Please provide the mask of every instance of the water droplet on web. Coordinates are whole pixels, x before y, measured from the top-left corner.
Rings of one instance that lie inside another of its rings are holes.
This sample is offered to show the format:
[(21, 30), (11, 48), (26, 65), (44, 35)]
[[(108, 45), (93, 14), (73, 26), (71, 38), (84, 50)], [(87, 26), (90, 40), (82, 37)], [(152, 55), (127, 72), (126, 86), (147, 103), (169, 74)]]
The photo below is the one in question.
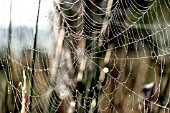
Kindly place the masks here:
[(9, 93), (9, 86), (8, 88), (8, 95)]
[(74, 101), (71, 101), (70, 104), (73, 108), (76, 104)]
[(22, 84), (22, 82), (19, 82), (18, 86), (21, 86)]
[(93, 108), (96, 106), (96, 99), (93, 99), (91, 104)]
[(109, 71), (109, 70), (106, 66), (104, 69), (103, 67), (103, 72), (106, 73), (110, 72)]

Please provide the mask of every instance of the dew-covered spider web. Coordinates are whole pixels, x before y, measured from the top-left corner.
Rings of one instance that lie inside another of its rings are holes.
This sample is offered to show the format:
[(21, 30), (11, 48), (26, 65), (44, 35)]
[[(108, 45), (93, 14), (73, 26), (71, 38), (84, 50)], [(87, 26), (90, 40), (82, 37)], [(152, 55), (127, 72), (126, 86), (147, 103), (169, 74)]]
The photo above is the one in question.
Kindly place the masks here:
[(170, 0), (38, 0), (8, 0), (6, 1), (0, 0), (0, 89), (0, 112), (25, 113), (29, 112), (32, 113), (140, 113), (169, 113), (170, 105), (170, 59), (169, 53), (170, 51)]

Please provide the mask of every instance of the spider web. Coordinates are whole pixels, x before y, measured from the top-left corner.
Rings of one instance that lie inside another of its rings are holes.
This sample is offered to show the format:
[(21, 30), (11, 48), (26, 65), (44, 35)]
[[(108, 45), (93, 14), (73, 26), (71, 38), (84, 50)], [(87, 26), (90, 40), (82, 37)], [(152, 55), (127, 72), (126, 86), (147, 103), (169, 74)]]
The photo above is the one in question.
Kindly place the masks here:
[[(24, 14), (28, 9), (24, 7), (20, 9), (21, 6), (17, 6), (14, 0), (8, 8), (11, 8), (9, 16), (9, 26), (5, 24), (1, 24), (1, 55), (2, 81), (6, 79), (6, 84), (2, 86), (4, 94), (0, 94), (5, 99), (1, 99), (1, 108), (10, 112), (19, 112), (23, 109), (28, 112), (42, 113), (55, 112), (71, 113), (76, 112), (81, 113), (92, 112), (110, 113), (114, 112), (123, 113), (139, 112), (150, 113), (164, 113), (169, 112), (170, 106), (169, 101), (170, 97), (169, 88), (169, 45), (169, 26), (170, 0), (116, 0), (68, 0), (48, 1), (42, 0), (41, 2), (37, 1), (32, 2), (33, 9), (32, 18)], [(27, 17), (30, 23), (26, 24), (27, 22), (23, 16)], [(6, 99), (11, 100), (11, 102), (6, 103)], [(4, 5), (0, 7), (8, 7)], [(14, 11), (15, 8), (19, 10)], [(19, 13), (18, 16), (14, 14)], [(3, 105), (5, 103), (5, 108)]]

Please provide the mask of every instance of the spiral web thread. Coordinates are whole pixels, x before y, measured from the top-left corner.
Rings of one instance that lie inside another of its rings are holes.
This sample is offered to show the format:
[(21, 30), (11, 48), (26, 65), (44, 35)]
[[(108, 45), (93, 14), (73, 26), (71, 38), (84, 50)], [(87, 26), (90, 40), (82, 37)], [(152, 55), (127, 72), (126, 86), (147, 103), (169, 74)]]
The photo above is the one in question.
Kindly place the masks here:
[[(11, 17), (12, 26), (7, 28), (2, 23), (0, 32), (2, 37), (1, 59), (0, 59), (4, 75), (7, 79), (8, 89), (8, 100), (11, 96), (14, 105), (11, 109), (15, 112), (20, 112), (23, 101), (23, 93), (22, 89), (24, 84), (23, 75), (26, 75), (26, 85), (25, 108), (29, 113), (30, 98), (32, 98), (31, 112), (39, 113), (58, 112), (70, 113), (77, 112), (82, 113), (89, 112), (91, 113), (96, 112), (107, 113), (116, 112), (125, 113), (151, 112), (155, 113), (158, 112), (165, 113), (169, 112), (170, 106), (169, 101), (170, 97), (169, 88), (169, 48), (170, 44), (169, 35), (169, 27), (170, 1), (168, 0), (111, 0), (106, 1), (104, 0), (72, 0), (48, 1), (42, 0), (40, 4), (40, 11), (39, 22), (36, 23), (36, 16), (29, 20), (35, 22), (34, 27), (23, 26), (22, 24), (13, 25), (13, 20)], [(32, 95), (29, 89), (31, 85), (30, 76), (31, 71), (34, 70), (33, 83)], [(48, 8), (47, 14), (41, 10), (47, 2), (51, 3)], [(38, 24), (38, 38), (34, 41), (35, 25)], [(36, 58), (32, 63), (32, 58), (35, 50)], [(35, 41), (38, 43), (35, 49), (33, 46)], [(10, 36), (11, 38), (11, 43), (7, 43)], [(34, 68), (31, 67), (33, 62), (35, 62)], [(48, 24), (42, 28), (44, 22)], [(21, 13), (18, 18), (23, 18)], [(9, 29), (13, 32), (9, 35)], [(37, 12), (38, 6), (37, 7), (34, 12)], [(8, 52), (10, 46), (11, 53)], [(37, 1), (31, 4), (37, 4)], [(14, 3), (11, 8), (15, 7)], [(2, 81), (5, 78), (1, 77)], [(4, 99), (1, 103), (5, 101)]]

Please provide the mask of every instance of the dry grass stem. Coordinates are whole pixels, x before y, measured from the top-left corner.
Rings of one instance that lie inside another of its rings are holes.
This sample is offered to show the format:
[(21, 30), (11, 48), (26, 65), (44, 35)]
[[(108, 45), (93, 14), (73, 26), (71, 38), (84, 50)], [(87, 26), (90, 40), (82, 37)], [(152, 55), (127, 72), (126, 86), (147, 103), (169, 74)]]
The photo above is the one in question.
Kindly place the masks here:
[(80, 66), (79, 71), (77, 77), (77, 79), (78, 81), (82, 81), (83, 76), (83, 72), (85, 69), (86, 63), (87, 61), (86, 56), (87, 58), (85, 51), (86, 40), (83, 38), (79, 41), (78, 50), (79, 50), (77, 54), (78, 54), (78, 57), (80, 61)]
[[(104, 65), (107, 65), (109, 62), (111, 54), (111, 50), (113, 50), (110, 48), (113, 48), (113, 44), (111, 44), (108, 49), (105, 56), (104, 61)], [(102, 70), (101, 70), (99, 78), (100, 81), (103, 82), (105, 78), (105, 73), (108, 73), (104, 71), (106, 70), (105, 69), (109, 69), (104, 67), (104, 69)]]
[(26, 105), (26, 95), (27, 91), (26, 88), (26, 79), (25, 70), (23, 70), (23, 81), (22, 94), (22, 106), (21, 113), (26, 113), (27, 106)]
[(64, 29), (61, 29), (59, 34), (58, 41), (56, 46), (56, 50), (55, 54), (56, 52), (54, 60), (52, 60), (52, 66), (50, 67), (55, 67), (57, 68), (52, 68), (51, 74), (53, 79), (52, 80), (52, 81), (56, 81), (55, 80), (57, 73), (58, 68), (57, 70), (59, 63), (60, 60), (59, 60), (61, 56), (62, 48), (64, 39), (64, 35), (65, 35)]

